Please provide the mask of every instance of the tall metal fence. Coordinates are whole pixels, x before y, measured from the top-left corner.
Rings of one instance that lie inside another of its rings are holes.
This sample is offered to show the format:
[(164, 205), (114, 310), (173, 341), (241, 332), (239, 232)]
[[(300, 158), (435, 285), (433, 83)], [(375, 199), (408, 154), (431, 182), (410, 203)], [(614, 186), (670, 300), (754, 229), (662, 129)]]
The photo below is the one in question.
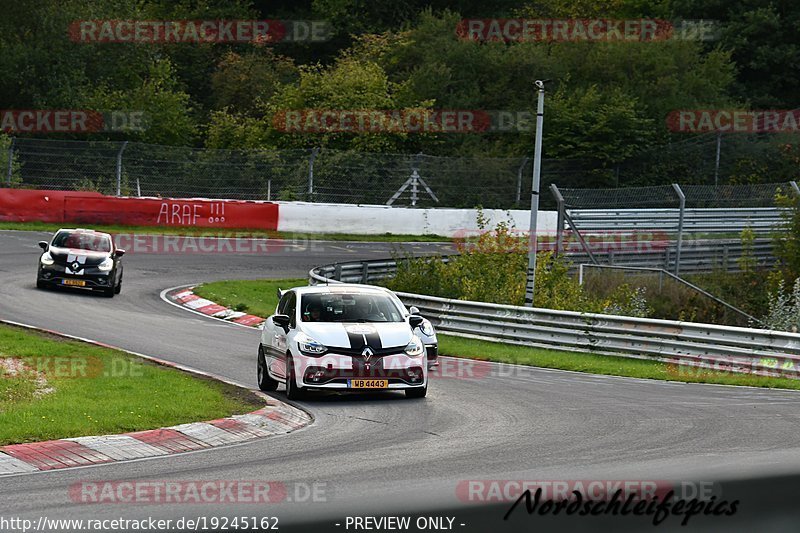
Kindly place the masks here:
[[(782, 226), (785, 212), (776, 205), (777, 195), (800, 195), (800, 189), (795, 181), (784, 183), (709, 186), (705, 185), (673, 185), (606, 189), (561, 188), (551, 183), (551, 192), (556, 201), (558, 213), (556, 250), (559, 254), (570, 240), (579, 245), (582, 262), (644, 266), (656, 266), (677, 273), (707, 268), (710, 259), (726, 270), (733, 268), (742, 256), (751, 256), (758, 266), (771, 266), (774, 262), (772, 255), (772, 239)], [(656, 249), (630, 251), (630, 245), (619, 250), (612, 247), (598, 251), (591, 246), (591, 239), (608, 234), (625, 236), (630, 243), (657, 243)], [(723, 248), (716, 244), (728, 238), (729, 244)], [(657, 255), (661, 264), (654, 264), (651, 259)], [(743, 233), (750, 232), (750, 239)]]
[[(5, 176), (5, 185), (62, 189), (89, 189), (111, 194), (181, 196), (208, 196), (247, 199), (271, 199), (452, 207), (524, 208), (529, 205), (532, 165), (530, 157), (489, 158), (483, 157), (366, 153), (325, 149), (291, 150), (211, 150), (127, 142), (13, 138), (9, 147), (8, 138), (0, 136), (0, 176)], [(710, 195), (715, 203), (725, 201), (723, 184), (762, 181), (764, 175), (776, 182), (796, 179), (799, 151), (793, 136), (753, 134), (704, 134), (689, 136), (613, 164), (596, 160), (545, 159), (542, 166), (541, 191), (555, 183), (564, 188), (610, 189), (648, 192), (644, 184), (680, 181), (687, 195), (687, 206), (691, 207), (693, 191), (698, 202)], [(555, 199), (547, 194), (541, 196), (541, 209), (556, 209)], [(730, 202), (722, 207), (744, 207), (735, 203), (744, 199), (729, 198)], [(663, 207), (656, 196), (651, 199), (652, 207)]]
[[(12, 162), (3, 168), (6, 186), (63, 190), (87, 190), (132, 196), (216, 197), (257, 200), (297, 200), (325, 202), (454, 207), (512, 208), (529, 205), (532, 164), (529, 158), (444, 157), (427, 155), (364, 153), (323, 149), (297, 150), (215, 150), (155, 145), (131, 142), (91, 141), (64, 141), (44, 139), (14, 138), (1, 160)], [(593, 171), (590, 165), (577, 161), (548, 160), (542, 182), (576, 186), (585, 182)], [(548, 198), (542, 208), (555, 208), (555, 203)]]

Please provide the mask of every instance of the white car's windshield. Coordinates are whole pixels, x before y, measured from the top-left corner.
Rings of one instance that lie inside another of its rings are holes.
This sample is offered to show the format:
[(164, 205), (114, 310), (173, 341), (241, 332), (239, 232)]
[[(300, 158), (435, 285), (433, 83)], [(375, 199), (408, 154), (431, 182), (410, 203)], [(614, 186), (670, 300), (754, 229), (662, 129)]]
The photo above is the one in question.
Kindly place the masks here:
[(79, 232), (61, 231), (55, 236), (52, 242), (52, 246), (56, 247), (101, 252), (111, 252), (111, 242), (108, 235), (83, 232)]
[(303, 322), (403, 322), (403, 316), (400, 310), (388, 295), (377, 293), (357, 293), (327, 293), (302, 295), (300, 303)]

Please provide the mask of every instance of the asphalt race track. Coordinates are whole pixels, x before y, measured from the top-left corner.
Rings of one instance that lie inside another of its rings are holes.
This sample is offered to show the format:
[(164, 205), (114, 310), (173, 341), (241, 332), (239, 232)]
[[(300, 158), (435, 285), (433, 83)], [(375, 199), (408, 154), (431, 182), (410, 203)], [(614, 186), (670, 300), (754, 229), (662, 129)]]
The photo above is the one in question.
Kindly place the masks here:
[[(463, 506), (454, 526), (457, 531), (476, 531), (476, 515), (500, 528), (502, 512), (481, 513), (476, 503), (462, 503), (455, 493), (460, 481), (471, 480), (720, 480), (724, 495), (726, 481), (753, 476), (800, 472), (800, 393), (649, 381), (493, 365), (489, 374), (469, 379), (450, 378), (433, 381), (426, 400), (408, 400), (400, 393), (353, 396), (323, 395), (301, 404), (316, 417), (313, 425), (296, 433), (248, 444), (162, 458), (2, 478), (0, 482), (0, 515), (33, 518), (178, 517), (252, 515), (279, 517), (281, 531), (300, 521), (316, 520), (335, 531), (344, 531), (344, 516), (424, 513), (432, 509)], [(298, 243), (266, 255), (185, 255), (129, 254), (126, 263), (122, 294), (112, 299), (72, 292), (36, 290), (34, 282), (39, 240), (49, 237), (42, 233), (4, 231), (0, 233), (0, 318), (85, 337), (208, 371), (255, 388), (255, 356), (259, 332), (201, 317), (166, 304), (158, 296), (164, 288), (221, 279), (305, 276), (310, 267), (332, 261), (388, 257), (395, 245), (359, 243)], [(76, 482), (106, 480), (276, 480), (294, 487), (323, 483), (326, 502), (287, 502), (271, 505), (92, 505), (72, 503), (68, 491)], [(720, 518), (702, 523), (725, 530), (735, 523)], [(435, 251), (439, 245), (418, 244), (410, 249), (416, 253)], [(648, 521), (629, 523), (649, 528)]]

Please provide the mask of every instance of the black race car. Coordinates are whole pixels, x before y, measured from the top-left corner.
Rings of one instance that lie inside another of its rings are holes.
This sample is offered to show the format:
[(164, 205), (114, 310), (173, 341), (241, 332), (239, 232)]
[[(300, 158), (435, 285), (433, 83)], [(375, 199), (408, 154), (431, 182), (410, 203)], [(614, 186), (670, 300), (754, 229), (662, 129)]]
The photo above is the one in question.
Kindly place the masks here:
[(38, 262), (37, 287), (41, 289), (52, 287), (70, 287), (100, 291), (107, 297), (112, 297), (120, 292), (123, 274), (123, 267), (121, 259), (125, 251), (116, 247), (110, 234), (84, 229), (59, 229), (50, 242), (42, 241), (38, 244), (43, 250)]

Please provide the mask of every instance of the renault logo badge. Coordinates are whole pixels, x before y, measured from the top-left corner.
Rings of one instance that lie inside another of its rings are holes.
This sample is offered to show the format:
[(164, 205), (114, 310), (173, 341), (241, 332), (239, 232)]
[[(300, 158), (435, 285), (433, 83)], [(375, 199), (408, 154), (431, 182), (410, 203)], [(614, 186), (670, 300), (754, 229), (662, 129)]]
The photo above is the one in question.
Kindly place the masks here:
[(366, 347), (362, 352), (362, 356), (364, 357), (365, 361), (366, 362), (370, 361), (371, 358), (374, 354), (373, 350), (369, 347)]

